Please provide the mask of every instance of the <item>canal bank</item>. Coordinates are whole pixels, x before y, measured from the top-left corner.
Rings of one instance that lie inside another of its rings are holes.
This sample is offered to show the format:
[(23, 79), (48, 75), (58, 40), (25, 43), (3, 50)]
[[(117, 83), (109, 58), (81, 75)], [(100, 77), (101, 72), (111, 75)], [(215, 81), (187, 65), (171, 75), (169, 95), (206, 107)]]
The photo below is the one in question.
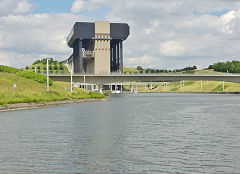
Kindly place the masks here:
[(0, 111), (14, 110), (43, 107), (64, 104), (79, 103), (104, 99), (106, 97), (102, 94), (93, 92), (88, 90), (76, 88), (70, 89), (70, 83), (64, 82), (55, 82), (50, 81), (49, 91), (47, 93), (46, 86), (46, 77), (42, 75), (32, 72), (28, 72), (13, 68), (0, 65)]
[(14, 111), (19, 110), (34, 109), (38, 108), (51, 107), (62, 105), (76, 104), (92, 102), (100, 101), (104, 101), (107, 99), (103, 98), (98, 98), (100, 99), (93, 98), (89, 98), (87, 99), (77, 99), (67, 100), (57, 101), (41, 102), (23, 103), (8, 104), (6, 107), (0, 105), (0, 112)]
[(174, 93), (179, 94), (227, 94), (225, 95), (230, 94), (240, 94), (240, 92), (224, 92), (221, 91), (217, 92), (137, 92), (140, 93), (154, 93), (152, 94), (156, 93), (160, 93), (161, 95), (161, 93), (172, 94), (170, 93), (176, 94)]

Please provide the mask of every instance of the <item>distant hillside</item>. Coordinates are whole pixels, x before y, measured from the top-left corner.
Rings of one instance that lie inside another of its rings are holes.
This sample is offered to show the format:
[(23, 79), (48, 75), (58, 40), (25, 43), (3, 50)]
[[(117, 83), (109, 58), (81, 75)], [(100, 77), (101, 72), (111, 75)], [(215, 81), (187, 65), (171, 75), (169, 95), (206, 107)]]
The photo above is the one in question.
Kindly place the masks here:
[[(49, 73), (52, 74), (64, 74), (69, 73), (69, 72), (67, 68), (63, 63), (53, 59), (54, 58), (50, 58), (49, 61)], [(41, 60), (35, 60), (37, 61), (33, 62), (31, 66), (27, 66), (23, 69), (27, 71), (31, 71), (35, 72), (35, 68), (36, 68), (36, 72), (38, 73), (45, 74), (47, 73), (47, 69), (46, 64), (47, 64), (47, 60), (46, 58)]]

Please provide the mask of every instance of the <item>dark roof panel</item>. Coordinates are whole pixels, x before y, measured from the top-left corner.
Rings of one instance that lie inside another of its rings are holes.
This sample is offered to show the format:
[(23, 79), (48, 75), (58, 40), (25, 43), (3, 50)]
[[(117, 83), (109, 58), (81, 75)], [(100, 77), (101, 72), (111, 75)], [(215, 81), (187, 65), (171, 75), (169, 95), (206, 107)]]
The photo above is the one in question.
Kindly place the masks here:
[(110, 23), (110, 35), (112, 39), (120, 39), (124, 40), (128, 38), (127, 37), (129, 36), (129, 25), (125, 23)]
[[(76, 39), (91, 39), (95, 37), (95, 23), (91, 22), (76, 22), (73, 27), (73, 29), (70, 33), (67, 39), (68, 44), (71, 48)], [(127, 39), (127, 38), (129, 34), (129, 25), (125, 23), (110, 23), (110, 37), (113, 39), (119, 39), (123, 40)]]
[(86, 22), (76, 22), (74, 26), (74, 33), (76, 38), (88, 39), (92, 39), (93, 36), (94, 38), (95, 31), (95, 27), (94, 23)]

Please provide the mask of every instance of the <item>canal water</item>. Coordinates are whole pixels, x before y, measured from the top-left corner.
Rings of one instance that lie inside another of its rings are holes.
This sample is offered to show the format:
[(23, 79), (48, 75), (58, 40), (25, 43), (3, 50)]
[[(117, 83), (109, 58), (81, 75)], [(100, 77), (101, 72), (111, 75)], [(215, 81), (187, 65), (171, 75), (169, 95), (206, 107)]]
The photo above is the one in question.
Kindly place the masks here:
[(181, 174), (214, 173), (221, 174), (240, 173), (240, 95), (170, 94), (137, 94), (135, 95), (122, 95), (110, 97), (107, 101), (71, 105), (20, 111), (0, 113), (0, 173), (7, 174), (76, 174), (89, 173), (93, 174), (124, 173), (146, 174), (151, 173), (176, 173)]

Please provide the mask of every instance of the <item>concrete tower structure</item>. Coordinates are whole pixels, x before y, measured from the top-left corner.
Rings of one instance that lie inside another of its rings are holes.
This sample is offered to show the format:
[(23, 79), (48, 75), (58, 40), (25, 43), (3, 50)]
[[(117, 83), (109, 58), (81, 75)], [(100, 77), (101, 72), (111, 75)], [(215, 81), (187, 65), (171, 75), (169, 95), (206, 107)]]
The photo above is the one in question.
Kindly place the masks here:
[(76, 22), (74, 25), (72, 30), (67, 38), (67, 42), (69, 47), (73, 48), (73, 53), (64, 63), (75, 73), (100, 74), (109, 74), (112, 72), (123, 72), (123, 41), (126, 40), (129, 34), (129, 28), (128, 24), (122, 23), (110, 23), (106, 21), (95, 21), (94, 23), (84, 22)]

